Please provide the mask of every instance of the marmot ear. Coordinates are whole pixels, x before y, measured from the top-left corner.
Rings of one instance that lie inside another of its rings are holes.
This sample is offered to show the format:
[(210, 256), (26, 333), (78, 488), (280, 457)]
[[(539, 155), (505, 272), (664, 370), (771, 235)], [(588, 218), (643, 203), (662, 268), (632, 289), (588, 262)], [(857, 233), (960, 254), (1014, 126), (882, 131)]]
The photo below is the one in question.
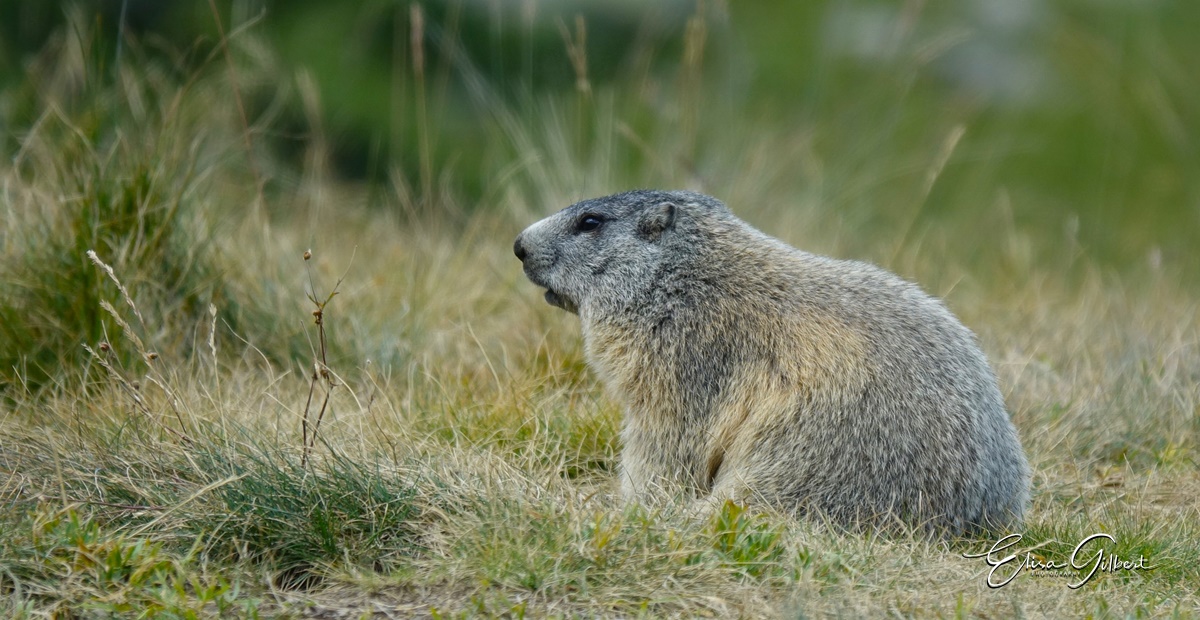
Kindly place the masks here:
[(671, 228), (676, 217), (677, 207), (673, 203), (665, 202), (646, 208), (640, 216), (638, 227), (639, 233), (651, 241), (657, 241), (667, 229)]

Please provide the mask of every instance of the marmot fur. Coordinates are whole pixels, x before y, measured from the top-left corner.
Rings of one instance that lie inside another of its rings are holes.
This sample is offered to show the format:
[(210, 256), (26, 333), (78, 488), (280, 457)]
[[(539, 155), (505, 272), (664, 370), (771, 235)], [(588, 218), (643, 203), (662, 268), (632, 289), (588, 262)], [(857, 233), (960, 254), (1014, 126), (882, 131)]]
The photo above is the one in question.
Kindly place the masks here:
[(684, 191), (635, 191), (580, 202), (530, 226), (518, 236), (513, 247), (529, 279), (546, 290), (546, 301), (580, 316), (588, 363), (624, 407), (620, 482), (626, 499), (693, 498), (709, 504), (726, 500), (769, 502), (788, 510), (819, 515), (846, 526), (899, 524), (953, 533), (1010, 528), (1020, 523), (1028, 499), (1029, 467), (994, 376), (973, 335), (942, 304), (912, 284), (873, 265), (806, 254), (749, 226), (713, 197)]

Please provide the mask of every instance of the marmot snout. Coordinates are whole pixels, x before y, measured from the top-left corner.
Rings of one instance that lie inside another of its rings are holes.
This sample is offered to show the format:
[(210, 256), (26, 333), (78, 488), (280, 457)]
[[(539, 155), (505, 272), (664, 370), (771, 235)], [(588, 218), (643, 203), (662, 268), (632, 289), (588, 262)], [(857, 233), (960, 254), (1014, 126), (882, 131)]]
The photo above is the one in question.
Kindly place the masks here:
[(528, 279), (546, 289), (546, 301), (580, 316), (588, 363), (624, 408), (621, 489), (629, 500), (654, 501), (669, 498), (762, 501), (795, 511), (817, 513), (847, 525), (899, 520), (914, 526), (953, 532), (1011, 527), (1021, 520), (1028, 498), (1029, 467), (990, 368), (971, 333), (941, 303), (899, 277), (868, 264), (827, 258), (799, 251), (750, 227), (714, 198), (690, 192), (635, 191), (577, 203), (525, 229), (513, 243)]

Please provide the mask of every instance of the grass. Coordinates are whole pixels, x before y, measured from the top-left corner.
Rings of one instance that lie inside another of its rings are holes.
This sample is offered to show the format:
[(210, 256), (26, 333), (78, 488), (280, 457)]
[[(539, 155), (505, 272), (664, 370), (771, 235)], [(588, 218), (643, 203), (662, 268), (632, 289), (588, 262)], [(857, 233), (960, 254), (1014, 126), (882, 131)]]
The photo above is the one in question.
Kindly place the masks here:
[[(370, 617), (375, 614), (440, 617), (647, 616), (1194, 617), (1200, 608), (1200, 334), (1194, 253), (1173, 247), (1115, 267), (1078, 230), (1015, 217), (1037, 201), (987, 184), (998, 163), (979, 145), (963, 156), (974, 129), (950, 124), (902, 144), (898, 133), (878, 143), (867, 166), (857, 153), (838, 158), (823, 141), (854, 128), (839, 115), (816, 127), (695, 102), (704, 76), (683, 61), (659, 108), (634, 97), (638, 83), (572, 89), (519, 114), (496, 101), (484, 150), (484, 205), (466, 205), (448, 169), (412, 183), (399, 168), (387, 190), (346, 185), (325, 174), (316, 146), (300, 169), (245, 147), (245, 130), (264, 131), (270, 118), (243, 127), (221, 58), (194, 74), (176, 74), (149, 57), (106, 73), (85, 53), (53, 48), (43, 58), (61, 75), (92, 75), (81, 90), (70, 80), (45, 80), (26, 107), (43, 110), (22, 127), (17, 154), (0, 164), (0, 507), (0, 617)], [(965, 558), (995, 541), (844, 532), (832, 525), (727, 504), (708, 522), (618, 505), (614, 493), (621, 416), (586, 367), (575, 319), (543, 304), (511, 256), (511, 240), (528, 222), (573, 200), (634, 185), (696, 186), (722, 197), (756, 226), (802, 248), (879, 262), (941, 297), (978, 335), (994, 366), (1034, 470), (1033, 501), (1019, 548), (1059, 562), (1090, 533), (1110, 533), (1112, 554), (1147, 557), (1152, 570), (1103, 573), (1075, 591), (1064, 577), (1025, 572), (1003, 589), (988, 589), (984, 560)], [(270, 85), (271, 54), (247, 39), (235, 55), (243, 82)], [(944, 215), (930, 203), (963, 205)]]

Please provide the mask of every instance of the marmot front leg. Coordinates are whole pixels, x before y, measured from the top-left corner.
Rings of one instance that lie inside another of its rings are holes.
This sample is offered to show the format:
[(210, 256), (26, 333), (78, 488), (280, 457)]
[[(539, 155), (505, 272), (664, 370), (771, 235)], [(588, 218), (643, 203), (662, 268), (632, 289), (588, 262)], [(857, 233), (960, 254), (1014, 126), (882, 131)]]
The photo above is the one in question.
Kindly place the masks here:
[(652, 506), (656, 506), (679, 500), (690, 501), (695, 498), (699, 489), (696, 479), (698, 467), (693, 459), (686, 458), (686, 442), (675, 436), (675, 430), (659, 428), (653, 433), (630, 422), (637, 419), (637, 413), (626, 412), (626, 425), (621, 434), (623, 444), (619, 469), (622, 499), (627, 503), (641, 503)]
[(698, 522), (705, 522), (721, 511), (726, 503), (731, 501), (737, 504), (745, 504), (753, 501), (755, 493), (747, 471), (730, 468), (721, 472), (713, 482), (711, 491), (692, 501), (687, 508), (687, 516)]
[(673, 477), (664, 465), (662, 455), (654, 450), (650, 442), (626, 432), (623, 436), (624, 442), (619, 468), (621, 497), (626, 504), (639, 503), (651, 505), (659, 503), (666, 498), (679, 493), (678, 485), (672, 483)]

